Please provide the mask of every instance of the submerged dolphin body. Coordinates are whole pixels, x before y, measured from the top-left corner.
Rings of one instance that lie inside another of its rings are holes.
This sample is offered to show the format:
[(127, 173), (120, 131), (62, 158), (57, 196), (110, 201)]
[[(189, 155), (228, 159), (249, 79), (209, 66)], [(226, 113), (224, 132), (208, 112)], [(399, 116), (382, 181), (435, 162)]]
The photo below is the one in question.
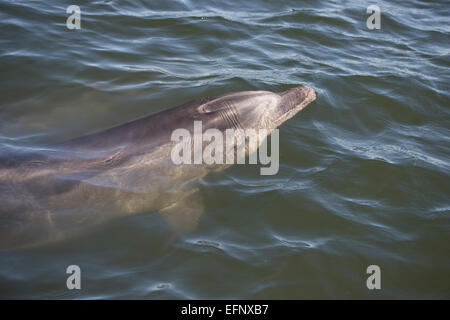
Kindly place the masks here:
[(213, 98), (191, 102), (100, 132), (73, 139), (56, 145), (20, 154), (8, 154), (0, 158), (0, 249), (20, 247), (61, 238), (82, 228), (115, 216), (121, 216), (140, 212), (159, 211), (177, 231), (188, 231), (193, 229), (202, 210), (199, 192), (194, 182), (211, 171), (223, 169), (227, 165), (175, 165), (170, 158), (174, 143), (170, 138), (175, 129), (184, 128), (192, 132), (194, 121), (202, 121), (203, 129), (216, 128), (223, 132), (227, 129), (267, 129), (269, 133), (306, 106), (316, 98), (314, 90), (305, 86), (300, 86), (281, 93), (274, 93), (266, 91), (250, 91), (233, 93)]

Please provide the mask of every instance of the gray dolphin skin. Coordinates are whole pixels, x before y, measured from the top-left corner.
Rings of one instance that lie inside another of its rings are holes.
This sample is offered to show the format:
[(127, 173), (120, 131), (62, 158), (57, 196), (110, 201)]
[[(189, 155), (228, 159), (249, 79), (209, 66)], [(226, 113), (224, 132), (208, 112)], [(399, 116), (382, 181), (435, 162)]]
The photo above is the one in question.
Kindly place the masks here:
[(212, 171), (224, 169), (227, 165), (175, 164), (171, 160), (171, 151), (174, 145), (171, 136), (174, 130), (181, 128), (193, 131), (194, 121), (202, 121), (203, 130), (214, 128), (222, 132), (228, 129), (268, 129), (269, 133), (316, 99), (314, 90), (305, 86), (299, 86), (283, 92), (253, 91), (238, 92), (191, 102), (130, 122), (99, 132), (73, 139), (54, 145), (17, 152), (2, 152), (0, 159), (0, 249), (11, 249), (31, 246), (64, 238), (82, 229), (115, 217), (146, 212), (160, 212), (176, 232), (188, 232), (194, 229), (203, 209), (201, 197), (196, 181)]

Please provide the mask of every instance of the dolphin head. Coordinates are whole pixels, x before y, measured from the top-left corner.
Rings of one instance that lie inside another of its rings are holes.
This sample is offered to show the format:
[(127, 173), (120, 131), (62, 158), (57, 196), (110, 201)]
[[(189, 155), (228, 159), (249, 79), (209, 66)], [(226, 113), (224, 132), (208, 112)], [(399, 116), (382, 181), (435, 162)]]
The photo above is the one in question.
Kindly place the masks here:
[(266, 91), (249, 91), (233, 93), (218, 97), (206, 103), (199, 106), (199, 112), (203, 114), (213, 115), (211, 126), (218, 127), (223, 130), (228, 128), (241, 129), (264, 129), (273, 130), (304, 108), (310, 103), (316, 99), (315, 91), (311, 88), (306, 86), (299, 86), (283, 92), (277, 93)]

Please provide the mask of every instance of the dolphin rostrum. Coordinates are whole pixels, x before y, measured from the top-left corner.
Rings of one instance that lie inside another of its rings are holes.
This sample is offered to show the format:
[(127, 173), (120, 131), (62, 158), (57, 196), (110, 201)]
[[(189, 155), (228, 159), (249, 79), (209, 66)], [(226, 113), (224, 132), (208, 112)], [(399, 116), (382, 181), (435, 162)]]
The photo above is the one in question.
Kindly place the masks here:
[[(213, 128), (223, 132), (229, 129), (266, 129), (268, 134), (316, 99), (314, 90), (305, 86), (299, 86), (283, 92), (253, 91), (238, 92), (191, 102), (99, 132), (76, 138), (54, 145), (17, 152), (4, 152), (0, 157), (0, 249), (5, 249), (26, 246), (61, 238), (78, 230), (113, 217), (142, 212), (160, 212), (177, 231), (193, 230), (202, 211), (201, 199), (195, 181), (212, 171), (226, 168), (227, 164), (217, 165), (193, 164), (175, 164), (170, 158), (175, 142), (171, 139), (174, 131), (181, 128), (193, 133), (195, 121), (201, 121), (203, 131)], [(247, 154), (256, 150), (246, 149)]]

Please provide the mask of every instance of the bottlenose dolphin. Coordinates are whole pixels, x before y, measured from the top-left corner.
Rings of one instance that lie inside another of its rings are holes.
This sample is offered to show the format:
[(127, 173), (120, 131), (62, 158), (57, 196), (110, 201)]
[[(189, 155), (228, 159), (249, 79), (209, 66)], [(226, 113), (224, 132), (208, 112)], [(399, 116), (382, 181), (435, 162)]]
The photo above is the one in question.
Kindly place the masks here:
[(0, 157), (0, 249), (26, 246), (62, 238), (80, 229), (100, 222), (115, 216), (122, 216), (142, 212), (160, 212), (177, 231), (193, 230), (202, 211), (202, 202), (195, 182), (213, 170), (223, 169), (228, 165), (175, 165), (170, 158), (174, 143), (170, 138), (175, 129), (184, 128), (192, 132), (194, 121), (202, 121), (203, 129), (214, 128), (223, 131), (229, 128), (240, 128), (267, 129), (269, 133), (305, 107), (316, 98), (314, 90), (303, 85), (283, 92), (253, 91), (238, 92), (191, 102), (130, 122), (102, 131), (49, 146), (18, 152), (4, 152)]

